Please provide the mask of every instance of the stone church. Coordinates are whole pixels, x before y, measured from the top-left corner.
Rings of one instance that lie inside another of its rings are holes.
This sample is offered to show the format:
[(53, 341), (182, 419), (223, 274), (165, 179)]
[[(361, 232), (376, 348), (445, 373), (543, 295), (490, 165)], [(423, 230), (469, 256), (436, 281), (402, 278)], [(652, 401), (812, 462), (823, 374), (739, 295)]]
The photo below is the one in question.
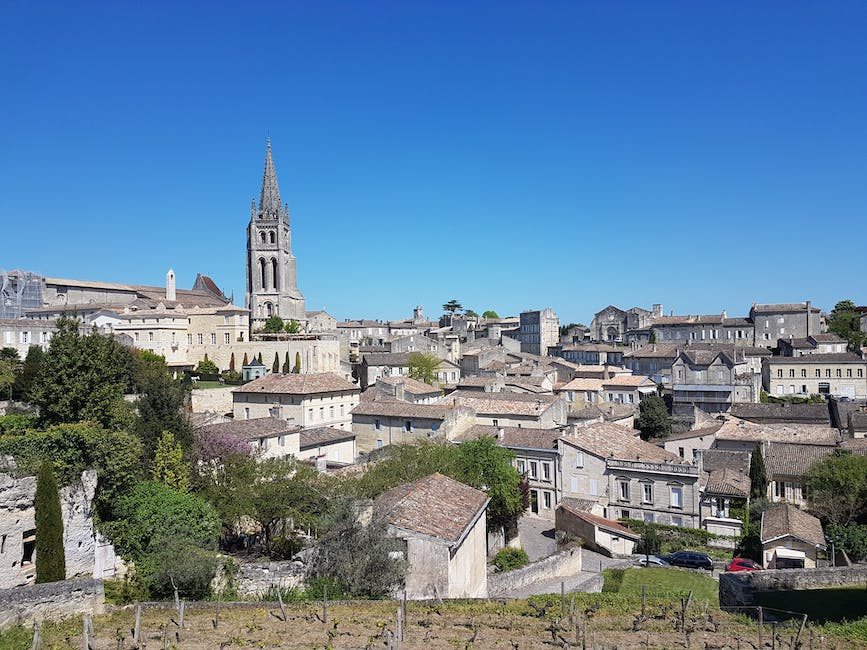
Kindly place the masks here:
[(267, 145), (264, 171), (258, 210), (254, 200), (251, 206), (251, 217), (247, 230), (246, 305), (250, 312), (250, 324), (253, 331), (261, 328), (269, 317), (276, 315), (285, 320), (294, 319), (302, 322), (306, 321), (305, 300), (297, 286), (296, 261), (291, 249), (291, 232), (288, 205), (282, 203), (269, 139)]

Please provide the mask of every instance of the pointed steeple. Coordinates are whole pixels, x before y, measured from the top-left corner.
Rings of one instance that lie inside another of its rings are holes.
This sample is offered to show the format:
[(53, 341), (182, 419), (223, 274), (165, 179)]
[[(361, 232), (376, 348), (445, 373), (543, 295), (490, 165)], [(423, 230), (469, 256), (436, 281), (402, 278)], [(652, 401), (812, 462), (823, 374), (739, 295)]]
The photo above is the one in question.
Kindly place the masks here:
[(275, 219), (280, 217), (282, 205), (279, 190), (276, 173), (272, 157), (270, 137), (267, 142), (267, 147), (265, 165), (259, 207), (260, 218), (271, 218)]

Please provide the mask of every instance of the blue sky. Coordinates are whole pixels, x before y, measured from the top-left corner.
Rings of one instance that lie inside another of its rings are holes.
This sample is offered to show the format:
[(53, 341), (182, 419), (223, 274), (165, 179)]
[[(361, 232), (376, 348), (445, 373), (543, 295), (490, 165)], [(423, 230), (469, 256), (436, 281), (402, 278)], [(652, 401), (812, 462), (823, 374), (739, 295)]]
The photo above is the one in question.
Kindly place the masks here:
[(625, 307), (662, 302), (667, 312), (746, 314), (751, 302), (812, 301), (829, 310), (840, 297), (865, 304), (863, 235), (867, 220), (867, 8), (864, 2), (309, 2), (305, 3), (7, 2), (0, 4), (0, 268), (24, 268), (52, 276), (162, 285), (167, 268), (174, 267), (180, 286), (191, 286), (197, 271), (210, 275), (243, 304), (245, 236), (251, 198), (259, 195), (266, 135), (271, 136), (282, 196), (290, 205), (300, 285), (311, 309), (324, 307), (337, 317), (407, 318), (417, 303), (431, 316), (451, 297), (476, 310), (495, 309), (502, 315), (550, 305), (565, 321), (585, 321), (610, 302)]

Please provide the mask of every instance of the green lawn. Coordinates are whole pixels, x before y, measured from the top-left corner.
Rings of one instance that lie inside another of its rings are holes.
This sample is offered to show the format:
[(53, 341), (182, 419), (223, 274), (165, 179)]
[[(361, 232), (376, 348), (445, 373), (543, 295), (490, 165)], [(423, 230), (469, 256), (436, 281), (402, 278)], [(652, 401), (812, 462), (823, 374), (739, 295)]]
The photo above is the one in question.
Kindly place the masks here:
[(205, 389), (220, 388), (225, 387), (230, 385), (226, 384), (222, 384), (218, 381), (200, 381), (192, 383), (192, 387), (195, 389)]
[(714, 606), (718, 606), (718, 582), (706, 575), (685, 569), (671, 568), (632, 568), (628, 569), (609, 569), (602, 572), (606, 582), (602, 591), (641, 596), (642, 586), (646, 585), (647, 596), (662, 597), (678, 597), (685, 596), (692, 590), (694, 600), (708, 601)]

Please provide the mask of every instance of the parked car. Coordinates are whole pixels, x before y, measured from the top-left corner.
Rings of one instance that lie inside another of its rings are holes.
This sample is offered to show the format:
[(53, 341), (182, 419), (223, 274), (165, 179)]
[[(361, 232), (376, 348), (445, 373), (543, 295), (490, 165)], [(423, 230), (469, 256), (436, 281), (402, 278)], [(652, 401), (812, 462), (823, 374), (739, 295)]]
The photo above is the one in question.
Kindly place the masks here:
[(748, 558), (734, 558), (726, 567), (726, 571), (733, 572), (763, 570), (763, 567), (759, 564)]
[(643, 567), (665, 567), (670, 566), (668, 562), (661, 558), (655, 555), (646, 556), (641, 556), (636, 559), (636, 564)]
[(682, 550), (663, 557), (663, 559), (673, 566), (688, 568), (698, 568), (712, 571), (714, 566), (711, 558), (706, 553), (684, 550)]

